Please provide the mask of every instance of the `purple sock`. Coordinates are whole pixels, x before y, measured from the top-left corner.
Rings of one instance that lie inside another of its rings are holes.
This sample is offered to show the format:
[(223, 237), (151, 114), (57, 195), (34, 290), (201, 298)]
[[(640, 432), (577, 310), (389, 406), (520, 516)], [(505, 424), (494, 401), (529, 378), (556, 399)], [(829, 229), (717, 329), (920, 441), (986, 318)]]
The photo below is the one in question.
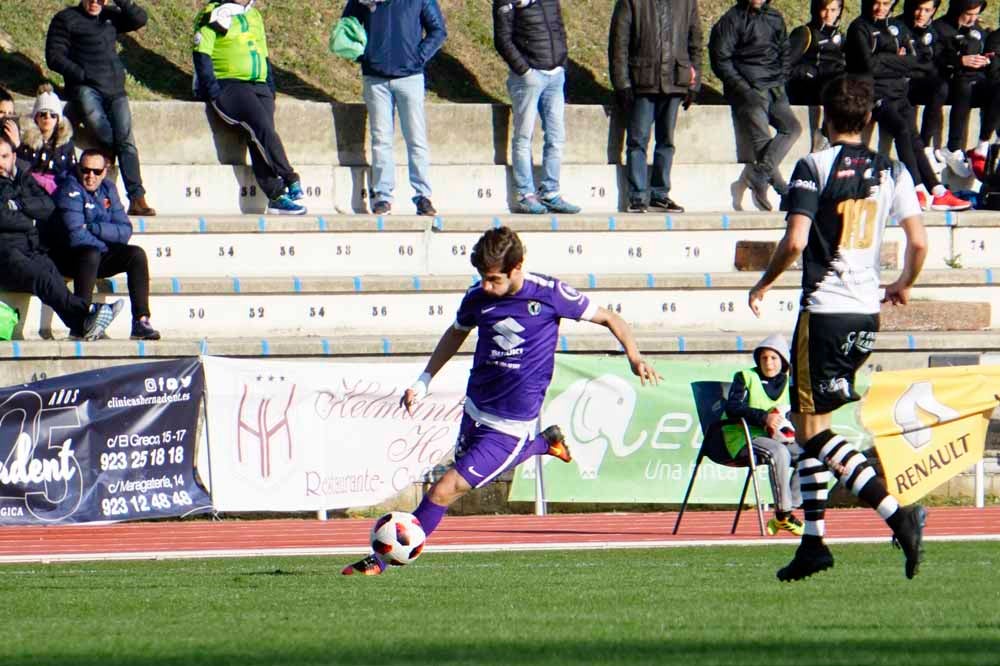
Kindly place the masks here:
[(448, 507), (439, 505), (431, 501), (426, 494), (420, 504), (413, 513), (420, 523), (425, 533), (428, 537), (435, 530), (447, 511)]

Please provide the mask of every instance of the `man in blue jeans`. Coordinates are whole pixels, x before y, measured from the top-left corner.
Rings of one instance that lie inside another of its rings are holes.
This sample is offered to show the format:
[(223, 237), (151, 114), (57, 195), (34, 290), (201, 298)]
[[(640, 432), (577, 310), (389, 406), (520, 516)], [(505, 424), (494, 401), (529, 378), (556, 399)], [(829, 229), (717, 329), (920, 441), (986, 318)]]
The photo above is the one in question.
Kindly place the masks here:
[[(626, 161), (628, 176), (628, 212), (644, 213), (650, 208), (659, 212), (680, 213), (685, 210), (669, 197), (671, 186), (670, 177), (675, 148), (673, 138), (679, 107), (690, 108), (701, 85), (702, 37), (697, 0), (617, 0), (612, 15), (608, 47), (611, 81), (618, 105), (627, 118)], [(651, 130), (655, 131), (655, 143), (651, 175), (647, 175), (647, 149)]]
[(50, 69), (64, 76), (68, 98), (105, 151), (116, 156), (130, 204), (127, 215), (152, 216), (157, 212), (147, 204), (140, 169), (139, 158), (133, 135), (131, 113), (125, 90), (125, 71), (116, 49), (118, 35), (137, 30), (147, 24), (147, 12), (132, 0), (113, 0), (114, 6), (108, 6), (108, 0), (81, 0), (80, 4), (58, 12), (51, 21), (46, 38), (46, 62)]
[[(563, 145), (565, 141), (564, 106), (565, 67), (568, 53), (559, 0), (494, 0), (494, 45), (510, 69), (507, 85), (511, 100), (514, 124), (511, 149), (516, 200), (512, 208), (513, 213), (536, 214), (553, 213), (576, 214), (581, 208), (566, 201), (560, 194), (560, 170)], [(536, 193), (532, 171), (531, 141), (536, 118), (540, 113), (544, 135), (541, 187)]]
[(393, 149), (394, 112), (398, 107), (401, 130), (407, 147), (409, 179), (416, 195), (412, 198), (418, 215), (436, 215), (430, 199), (429, 159), (424, 106), (424, 71), (428, 62), (441, 47), (447, 36), (444, 19), (436, 0), (348, 0), (342, 17), (354, 17), (362, 24), (367, 35), (367, 45), (359, 60), (362, 66), (363, 82), (363, 96), (369, 116), (372, 148), (372, 168), (370, 194), (371, 210), (376, 215), (390, 214), (395, 184)]

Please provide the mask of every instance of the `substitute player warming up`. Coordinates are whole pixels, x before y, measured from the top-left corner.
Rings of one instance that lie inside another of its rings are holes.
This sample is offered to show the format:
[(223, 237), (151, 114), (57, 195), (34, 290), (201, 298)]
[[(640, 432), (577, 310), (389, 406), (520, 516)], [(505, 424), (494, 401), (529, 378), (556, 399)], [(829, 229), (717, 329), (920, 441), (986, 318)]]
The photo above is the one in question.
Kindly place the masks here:
[[(427, 394), (431, 379), (459, 349), (473, 328), (478, 328), (478, 338), (468, 385), (453, 466), (431, 487), (413, 513), (429, 537), (454, 502), (473, 488), (483, 487), (505, 472), (531, 457), (548, 454), (567, 462), (572, 460), (558, 425), (538, 433), (539, 415), (553, 373), (560, 318), (586, 320), (607, 327), (623, 347), (633, 372), (643, 384), (659, 382), (660, 376), (642, 359), (630, 328), (620, 316), (590, 302), (586, 296), (558, 279), (522, 270), (524, 248), (517, 234), (505, 226), (485, 232), (472, 249), (471, 260), (482, 280), (467, 291), (459, 307), (455, 323), (444, 332), (420, 377), (402, 396), (400, 403), (408, 409)], [(379, 575), (387, 564), (374, 553), (342, 569), (343, 574)]]
[(831, 428), (831, 412), (845, 404), (860, 399), (854, 388), (856, 370), (864, 364), (873, 349), (879, 325), (879, 253), (886, 221), (891, 217), (899, 220), (906, 237), (904, 266), (897, 280), (885, 287), (883, 302), (904, 306), (925, 259), (927, 240), (911, 175), (901, 164), (868, 149), (861, 141), (861, 131), (870, 122), (874, 96), (870, 80), (842, 78), (827, 84), (822, 97), (830, 148), (810, 154), (797, 162), (786, 200), (787, 229), (764, 274), (749, 294), (748, 303), (756, 316), (766, 292), (801, 253), (803, 257), (802, 298), (791, 354), (791, 417), (803, 452), (798, 463), (805, 522), (802, 540), (791, 562), (776, 573), (781, 581), (799, 580), (833, 566), (833, 556), (823, 541), (825, 508), (831, 471), (843, 485), (878, 512), (894, 532), (894, 544), (903, 549), (907, 579), (916, 575), (922, 556), (922, 533), (927, 514), (922, 506), (900, 506), (862, 454)]

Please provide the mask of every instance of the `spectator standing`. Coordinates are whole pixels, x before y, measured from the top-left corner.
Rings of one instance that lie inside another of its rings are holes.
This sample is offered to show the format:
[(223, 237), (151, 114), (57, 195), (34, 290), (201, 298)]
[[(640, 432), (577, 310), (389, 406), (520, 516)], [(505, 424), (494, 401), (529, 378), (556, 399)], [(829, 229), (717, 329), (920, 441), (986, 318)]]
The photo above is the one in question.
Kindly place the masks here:
[[(650, 208), (660, 211), (679, 213), (685, 210), (670, 198), (672, 164), (675, 151), (674, 133), (679, 107), (689, 108), (700, 88), (703, 39), (700, 23), (697, 0), (617, 0), (612, 15), (609, 42), (610, 77), (619, 106), (627, 118), (626, 145), (626, 166), (628, 174), (628, 211), (641, 213)], [(647, 169), (647, 149), (652, 128), (655, 142), (651, 175)]]
[(26, 163), (30, 165), (30, 172), (48, 194), (54, 194), (58, 183), (68, 174), (72, 172), (76, 164), (76, 152), (71, 124), (62, 114), (64, 104), (54, 92), (51, 85), (44, 84), (39, 87), (32, 113), (34, 123), (26, 128), (23, 134), (23, 141), (18, 150), (18, 156)]
[(447, 35), (444, 18), (436, 0), (348, 0), (342, 17), (354, 17), (361, 23), (367, 35), (365, 51), (359, 59), (363, 76), (363, 95), (369, 117), (372, 151), (370, 199), (372, 212), (381, 215), (391, 213), (395, 182), (393, 148), (394, 114), (398, 108), (401, 129), (407, 150), (410, 183), (416, 193), (412, 200), (419, 215), (436, 215), (430, 199), (432, 193), (429, 181), (429, 152), (426, 134), (424, 71), (429, 61), (443, 45)]
[(955, 196), (942, 185), (929, 162), (915, 124), (915, 112), (908, 99), (908, 77), (917, 59), (907, 52), (908, 34), (905, 24), (889, 16), (894, 0), (862, 0), (860, 16), (852, 22), (848, 29), (845, 53), (848, 73), (872, 79), (875, 101), (872, 117), (878, 123), (880, 130), (888, 133), (893, 137), (900, 160), (907, 168), (916, 187), (917, 198), (923, 210), (928, 209), (928, 195), (932, 196), (929, 206), (935, 210), (954, 211), (969, 209), (970, 203)]
[[(573, 214), (580, 212), (580, 208), (566, 201), (560, 194), (560, 170), (565, 134), (564, 109), (565, 68), (568, 55), (566, 36), (559, 0), (494, 0), (493, 10), (495, 47), (510, 69), (507, 84), (513, 115), (513, 131), (511, 145), (515, 199), (511, 212), (531, 214), (557, 213)], [(532, 170), (531, 142), (536, 119), (540, 114), (544, 136), (541, 185), (536, 193)]]
[(842, 12), (842, 0), (812, 0), (810, 22), (794, 29), (789, 36), (791, 69), (787, 89), (790, 104), (809, 106), (810, 122), (813, 149), (821, 149), (827, 140), (823, 137), (819, 110), (821, 89), (830, 81), (843, 75), (845, 67), (843, 48), (843, 36), (839, 28)]
[[(991, 80), (989, 73), (997, 57), (990, 49), (999, 45), (994, 38), (992, 47), (987, 47), (991, 32), (978, 21), (986, 5), (985, 0), (952, 0), (944, 17), (934, 22), (943, 43), (942, 59), (950, 81), (951, 103), (947, 149), (942, 154), (949, 167), (959, 176), (966, 177), (973, 175), (969, 158), (984, 162), (990, 140), (1000, 124), (1000, 85)], [(974, 107), (980, 107), (982, 111), (979, 140), (967, 156), (965, 152), (970, 111)]]
[(942, 42), (932, 21), (940, 5), (940, 0), (905, 0), (903, 14), (897, 19), (906, 26), (908, 33), (904, 45), (909, 55), (913, 57), (908, 96), (911, 105), (924, 107), (920, 131), (920, 137), (932, 168), (937, 174), (941, 171), (934, 152), (934, 146), (942, 147), (943, 107), (948, 98), (949, 86), (940, 69)]
[(51, 21), (46, 38), (46, 62), (50, 69), (64, 76), (68, 99), (82, 115), (83, 122), (94, 134), (102, 149), (116, 157), (130, 203), (128, 211), (129, 215), (152, 216), (157, 213), (146, 201), (146, 191), (143, 185), (138, 152), (133, 135), (131, 111), (125, 89), (125, 70), (116, 50), (117, 37), (121, 34), (137, 30), (146, 25), (148, 18), (146, 11), (132, 0), (112, 0), (113, 7), (105, 0), (82, 0), (79, 4), (59, 11)]
[(0, 134), (0, 266), (5, 267), (0, 273), (0, 290), (26, 292), (36, 295), (44, 304), (49, 306), (72, 331), (79, 332), (84, 339), (93, 340), (103, 336), (104, 332), (123, 307), (123, 302), (118, 300), (111, 304), (93, 304), (69, 292), (57, 267), (45, 252), (40, 240), (37, 225), (49, 221), (55, 209), (53, 201), (29, 173), (17, 168), (13, 143), (6, 134)]
[[(96, 279), (126, 273), (132, 312), (131, 339), (158, 340), (161, 335), (149, 324), (149, 275), (147, 259), (143, 248), (128, 244), (132, 233), (132, 225), (123, 207), (113, 182), (106, 180), (107, 162), (106, 157), (94, 148), (82, 152), (76, 174), (70, 174), (61, 182), (54, 198), (59, 212), (45, 229), (45, 239), (62, 274), (73, 278), (75, 295), (87, 303), (91, 301)], [(71, 329), (71, 336), (80, 333)]]
[[(737, 182), (733, 184), (734, 204), (737, 208), (743, 188), (749, 188), (756, 206), (763, 211), (773, 209), (766, 196), (770, 186), (780, 195), (784, 195), (788, 185), (779, 170), (780, 165), (802, 130), (790, 107), (785, 88), (790, 72), (790, 51), (786, 27), (782, 15), (770, 6), (769, 0), (737, 0), (737, 4), (729, 9), (712, 28), (709, 45), (709, 52), (712, 69), (723, 83), (724, 93), (732, 107), (738, 134), (748, 134), (753, 146), (754, 162), (746, 167)], [(774, 127), (776, 133), (772, 138), (769, 127)]]
[(194, 53), (194, 92), (226, 123), (245, 131), (255, 179), (269, 200), (265, 212), (272, 214), (304, 215), (308, 210), (297, 202), (304, 197), (300, 178), (290, 164), (274, 123), (276, 86), (270, 59), (262, 14), (254, 7), (254, 0), (235, 0), (228, 2), (211, 1), (199, 13), (195, 22)]

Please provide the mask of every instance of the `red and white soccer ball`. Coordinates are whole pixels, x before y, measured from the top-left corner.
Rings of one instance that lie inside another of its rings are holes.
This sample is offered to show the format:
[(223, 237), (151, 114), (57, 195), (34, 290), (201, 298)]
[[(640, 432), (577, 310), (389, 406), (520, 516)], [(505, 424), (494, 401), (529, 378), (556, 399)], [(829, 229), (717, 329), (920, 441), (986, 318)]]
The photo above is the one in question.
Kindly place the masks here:
[(417, 518), (410, 513), (402, 512), (390, 512), (378, 518), (372, 528), (371, 533), (371, 544), (373, 551), (381, 557), (388, 565), (406, 565), (417, 559), (421, 553), (425, 544), (426, 536)]

